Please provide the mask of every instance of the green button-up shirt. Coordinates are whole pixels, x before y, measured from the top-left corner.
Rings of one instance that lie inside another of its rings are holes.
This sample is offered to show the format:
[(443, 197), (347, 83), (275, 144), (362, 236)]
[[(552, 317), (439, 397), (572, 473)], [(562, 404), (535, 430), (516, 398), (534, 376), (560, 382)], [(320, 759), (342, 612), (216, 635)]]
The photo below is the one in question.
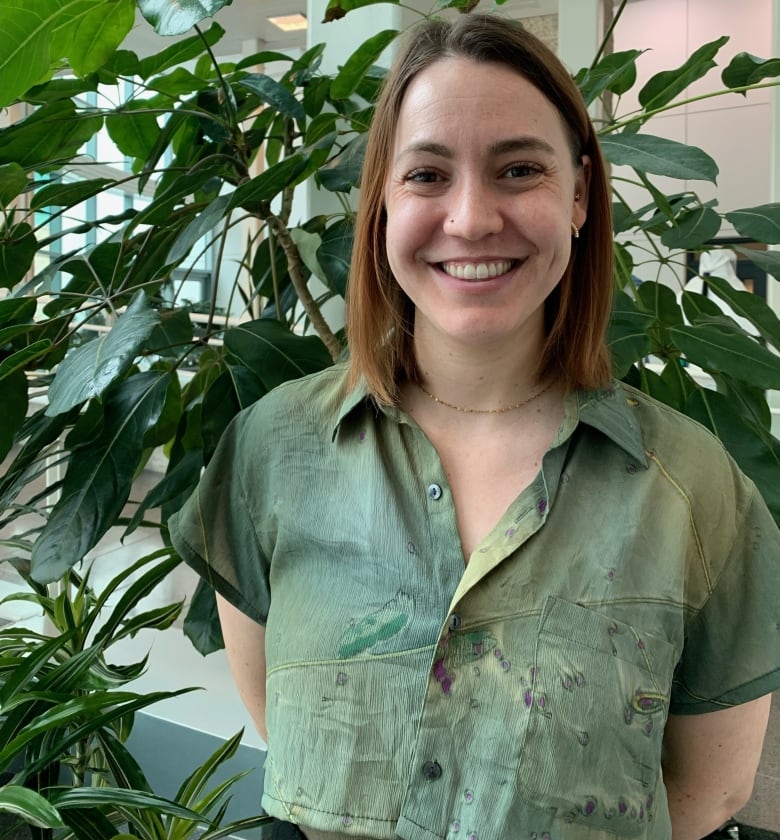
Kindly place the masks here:
[(711, 434), (692, 421), (619, 382), (605, 392), (569, 394), (563, 423), (538, 473), (464, 565), (451, 492), (436, 450), (414, 420), (397, 408), (378, 407), (362, 388), (347, 394), (343, 365), (280, 387), (238, 417), (226, 433), (195, 494), (170, 524), (174, 544), (188, 563), (243, 612), (266, 625), (268, 754), (262, 807), (279, 818), (349, 837), (469, 840), (594, 840), (607, 837), (668, 838), (671, 833), (660, 760), (666, 714), (707, 712), (754, 699), (780, 686), (780, 534), (758, 493)]

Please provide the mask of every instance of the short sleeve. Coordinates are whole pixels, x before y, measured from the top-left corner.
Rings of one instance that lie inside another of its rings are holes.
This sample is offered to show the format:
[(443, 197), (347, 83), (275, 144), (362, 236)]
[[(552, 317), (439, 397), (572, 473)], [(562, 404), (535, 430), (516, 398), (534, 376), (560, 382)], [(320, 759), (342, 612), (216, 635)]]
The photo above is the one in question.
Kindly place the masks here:
[(243, 476), (252, 452), (252, 442), (258, 434), (245, 412), (236, 417), (226, 430), (196, 489), (180, 510), (169, 519), (169, 527), (172, 543), (181, 557), (224, 598), (255, 621), (265, 625), (270, 603), (268, 562), (260, 544), (257, 529), (263, 514), (249, 506), (243, 483)]
[(675, 673), (670, 709), (673, 714), (690, 714), (714, 711), (754, 700), (780, 687), (780, 531), (753, 483), (740, 474), (737, 479), (736, 504), (744, 510), (744, 515), (737, 518), (737, 531), (730, 548), (724, 545), (728, 555), (711, 593), (701, 610), (690, 619), (686, 628), (683, 653)]

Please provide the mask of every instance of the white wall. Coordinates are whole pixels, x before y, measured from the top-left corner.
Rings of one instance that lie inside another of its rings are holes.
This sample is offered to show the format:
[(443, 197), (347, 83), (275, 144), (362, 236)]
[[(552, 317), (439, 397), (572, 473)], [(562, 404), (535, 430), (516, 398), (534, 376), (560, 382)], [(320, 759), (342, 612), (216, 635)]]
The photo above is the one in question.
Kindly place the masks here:
[[(775, 0), (705, 0), (636, 0), (627, 5), (614, 33), (616, 51), (634, 48), (649, 50), (638, 59), (639, 83), (620, 101), (619, 114), (626, 114), (638, 107), (636, 92), (658, 71), (678, 68), (700, 46), (725, 34), (731, 38), (715, 59), (718, 65), (706, 78), (691, 85), (684, 97), (696, 97), (721, 88), (720, 73), (736, 53), (744, 51), (766, 58), (774, 54), (773, 33), (776, 27)], [(698, 101), (653, 118), (641, 131), (701, 147), (716, 160), (720, 171), (717, 186), (701, 181), (683, 182), (670, 179), (652, 179), (656, 184), (670, 193), (688, 189), (695, 191), (703, 200), (718, 196), (720, 212), (770, 202), (774, 193), (770, 171), (778, 150), (772, 140), (772, 94), (765, 89), (745, 96), (734, 93)], [(645, 201), (646, 193), (621, 186), (629, 200)], [(725, 221), (719, 236), (735, 235), (733, 228)], [(615, 168), (614, 176), (631, 175), (622, 168)], [(665, 277), (666, 282), (674, 283), (674, 278)], [(647, 280), (641, 269), (636, 273)]]

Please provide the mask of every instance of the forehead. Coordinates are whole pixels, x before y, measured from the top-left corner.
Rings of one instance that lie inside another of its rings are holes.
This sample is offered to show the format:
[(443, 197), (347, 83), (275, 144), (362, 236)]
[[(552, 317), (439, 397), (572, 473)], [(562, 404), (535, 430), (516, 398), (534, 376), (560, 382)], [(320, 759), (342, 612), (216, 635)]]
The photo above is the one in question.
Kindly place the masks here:
[(507, 137), (525, 135), (539, 137), (555, 148), (569, 149), (568, 134), (563, 118), (550, 100), (524, 76), (506, 64), (484, 63), (461, 57), (439, 59), (417, 74), (410, 83), (402, 100), (395, 130), (395, 152), (400, 153), (406, 145), (422, 142), (431, 137), (437, 141), (453, 142), (466, 136), (489, 145)]

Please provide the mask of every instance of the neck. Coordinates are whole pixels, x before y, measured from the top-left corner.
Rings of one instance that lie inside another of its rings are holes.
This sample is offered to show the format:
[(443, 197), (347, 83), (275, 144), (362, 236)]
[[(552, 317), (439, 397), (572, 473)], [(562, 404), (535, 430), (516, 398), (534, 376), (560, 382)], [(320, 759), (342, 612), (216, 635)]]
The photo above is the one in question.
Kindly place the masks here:
[(520, 352), (522, 347), (490, 346), (447, 346), (439, 341), (434, 348), (429, 348), (424, 341), (416, 341), (415, 346), (420, 386), (439, 401), (474, 410), (477, 413), (515, 405), (533, 396), (548, 383), (538, 381), (536, 374), (540, 350), (534, 347), (534, 352)]

